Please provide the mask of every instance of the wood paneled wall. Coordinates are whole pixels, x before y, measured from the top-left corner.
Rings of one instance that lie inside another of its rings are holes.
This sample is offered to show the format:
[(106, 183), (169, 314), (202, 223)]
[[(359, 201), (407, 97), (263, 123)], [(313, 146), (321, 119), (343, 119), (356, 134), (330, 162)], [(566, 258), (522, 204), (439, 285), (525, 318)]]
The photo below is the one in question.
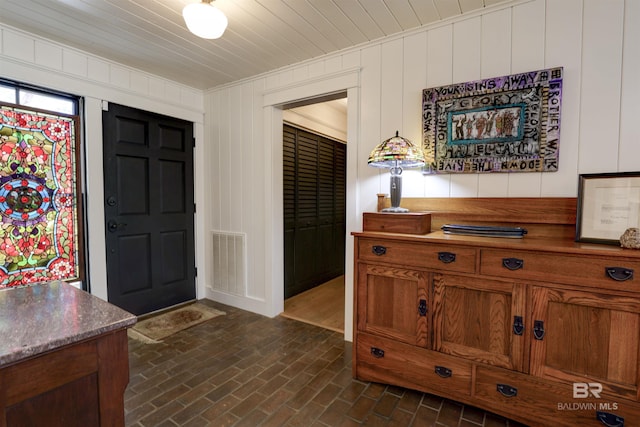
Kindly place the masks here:
[[(84, 98), (83, 114), (84, 128), (84, 158), (87, 179), (83, 184), (87, 205), (86, 215), (88, 224), (87, 239), (90, 287), (91, 293), (103, 299), (107, 300), (103, 180), (102, 137), (102, 111), (111, 102), (195, 122), (194, 133), (199, 144), (196, 151), (203, 147), (204, 95), (202, 91), (110, 61), (88, 52), (84, 52), (31, 34), (15, 28), (0, 24), (0, 77), (70, 93)], [(195, 160), (196, 166), (196, 201), (203, 215), (197, 217), (199, 230), (205, 228), (206, 201), (203, 187), (205, 171), (204, 155), (198, 155)], [(202, 277), (206, 274), (204, 239), (203, 235), (198, 238), (196, 251)], [(198, 295), (204, 296), (203, 279), (198, 285)]]
[[(352, 70), (357, 70), (359, 95), (348, 103), (358, 103), (358, 117), (348, 119), (353, 124), (348, 131), (348, 174), (355, 184), (348, 188), (347, 205), (359, 222), (362, 212), (376, 210), (376, 193), (389, 193), (389, 174), (367, 166), (367, 156), (376, 144), (398, 132), (415, 142), (421, 141), (421, 93), (424, 88), (557, 66), (564, 66), (564, 78), (559, 171), (551, 173), (504, 173), (424, 176), (418, 171), (404, 171), (403, 197), (433, 197), (577, 197), (578, 174), (638, 170), (640, 154), (635, 118), (640, 116), (640, 105), (634, 101), (640, 88), (640, 49), (640, 25), (640, 2), (632, 0), (517, 0), (496, 5), (457, 21), (447, 21), (374, 42), (209, 91), (205, 96), (211, 185), (207, 190), (211, 199), (219, 204), (212, 209), (210, 228), (248, 232), (250, 266), (247, 298), (232, 302), (268, 313), (279, 293), (272, 291), (279, 286), (278, 254), (265, 255), (265, 248), (280, 250), (275, 225), (281, 221), (281, 169), (272, 159), (280, 154), (275, 137), (279, 132), (273, 119), (278, 117), (277, 107), (263, 101), (275, 92), (286, 93), (289, 101), (308, 96), (308, 89)], [(232, 162), (231, 152), (241, 151), (244, 161), (240, 164)], [(350, 315), (351, 300), (347, 300), (347, 321)], [(345, 324), (345, 337), (350, 335), (350, 325)], [(347, 232), (362, 229), (360, 222)], [(352, 262), (352, 255), (347, 251), (347, 265)]]

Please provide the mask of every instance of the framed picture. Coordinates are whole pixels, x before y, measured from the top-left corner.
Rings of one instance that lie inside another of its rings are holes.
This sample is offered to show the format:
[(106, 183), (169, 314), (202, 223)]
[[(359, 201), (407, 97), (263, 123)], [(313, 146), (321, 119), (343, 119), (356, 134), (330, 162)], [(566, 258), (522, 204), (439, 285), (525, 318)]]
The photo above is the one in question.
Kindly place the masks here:
[(558, 171), (558, 160), (560, 133), (563, 67), (553, 68), (438, 87), (424, 89), (422, 102), (423, 122), (423, 147), (428, 164), (424, 173), (546, 172)]
[(576, 241), (619, 245), (621, 235), (629, 228), (636, 228), (640, 226), (640, 172), (627, 172), (625, 173), (580, 174), (579, 179), (576, 232)]

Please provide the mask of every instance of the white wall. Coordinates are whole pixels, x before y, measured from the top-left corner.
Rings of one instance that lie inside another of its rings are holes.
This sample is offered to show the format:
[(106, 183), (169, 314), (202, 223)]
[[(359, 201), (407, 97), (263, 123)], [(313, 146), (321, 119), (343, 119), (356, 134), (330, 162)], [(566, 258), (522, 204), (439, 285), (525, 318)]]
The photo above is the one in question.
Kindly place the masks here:
[[(633, 0), (519, 0), (489, 8), (470, 16), (413, 31), (208, 91), (205, 95), (206, 139), (205, 155), (210, 166), (204, 180), (213, 184), (205, 191), (209, 205), (205, 225), (211, 230), (247, 233), (247, 284), (243, 292), (232, 294), (207, 286), (207, 296), (268, 315), (277, 315), (282, 308), (282, 185), (281, 112), (277, 106), (294, 101), (348, 89), (349, 105), (348, 130), (348, 233), (361, 229), (361, 212), (376, 210), (376, 193), (388, 191), (388, 174), (366, 166), (367, 155), (376, 144), (398, 131), (413, 141), (421, 141), (421, 93), (424, 88), (553, 67), (564, 66), (564, 75), (559, 172), (550, 173), (515, 173), (424, 176), (414, 171), (404, 172), (404, 197), (576, 197), (578, 174), (640, 170), (640, 133), (634, 122), (640, 115), (638, 103), (640, 92), (640, 26), (640, 2)], [(350, 340), (352, 332), (353, 239), (347, 235), (345, 337)], [(238, 163), (232, 151), (240, 150), (244, 161)], [(209, 264), (207, 284), (216, 273)]]
[[(349, 97), (347, 128), (347, 285), (353, 280), (353, 240), (348, 233), (361, 229), (361, 213), (375, 209), (377, 192), (388, 192), (388, 175), (365, 165), (370, 149), (397, 130), (413, 141), (421, 140), (421, 90), (427, 87), (559, 66), (565, 69), (559, 172), (547, 173), (424, 176), (414, 171), (405, 171), (404, 196), (423, 197), (437, 196), (458, 197), (576, 196), (578, 174), (640, 170), (640, 129), (635, 123), (640, 114), (637, 101), (640, 97), (640, 2), (633, 0), (515, 0), (459, 19), (412, 31), (211, 90), (206, 93), (168, 81), (26, 33), (0, 24), (0, 76), (85, 96), (87, 185), (89, 229), (90, 272), (94, 294), (106, 298), (102, 172), (102, 135), (101, 111), (102, 99), (195, 122), (196, 148), (196, 254), (198, 269), (198, 297), (208, 297), (273, 317), (283, 308), (282, 203), (282, 104), (346, 91)], [(230, 290), (211, 288), (212, 278), (223, 273), (212, 266), (212, 230), (246, 235), (246, 282), (244, 287)], [(346, 286), (345, 337), (350, 340), (352, 329), (352, 286)]]
[[(85, 163), (88, 229), (87, 236), (91, 292), (100, 298), (107, 299), (104, 212), (102, 145), (102, 116), (103, 100), (192, 121), (195, 125), (194, 132), (196, 139), (196, 203), (202, 203), (207, 196), (200, 173), (205, 167), (205, 159), (197, 154), (203, 148), (204, 124), (202, 91), (181, 85), (32, 35), (4, 25), (0, 25), (0, 77), (33, 84), (85, 97)], [(203, 249), (204, 245), (203, 233), (196, 233), (196, 251), (197, 263), (204, 266), (199, 271), (206, 272)], [(204, 230), (204, 215), (196, 215), (196, 230)], [(201, 299), (204, 295), (204, 282), (198, 279), (197, 294)]]
[(347, 119), (346, 108), (336, 108), (336, 103), (341, 101), (333, 101), (329, 102), (321, 102), (295, 108), (283, 110), (283, 120), (300, 127), (340, 141), (346, 142), (347, 136)]

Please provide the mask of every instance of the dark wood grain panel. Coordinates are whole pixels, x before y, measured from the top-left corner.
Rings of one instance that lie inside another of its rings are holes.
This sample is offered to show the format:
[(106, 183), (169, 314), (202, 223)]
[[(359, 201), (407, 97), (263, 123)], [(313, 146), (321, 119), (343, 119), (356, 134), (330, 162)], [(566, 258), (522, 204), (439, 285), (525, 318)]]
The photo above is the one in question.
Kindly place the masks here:
[[(550, 198), (444, 198), (431, 197), (427, 198), (402, 198), (403, 206), (414, 212), (429, 212), (432, 216), (471, 221), (517, 223), (575, 225), (577, 208), (577, 198)], [(390, 198), (378, 196), (378, 210), (390, 206)]]
[(59, 350), (4, 369), (5, 405), (12, 405), (22, 400), (48, 391), (60, 385), (77, 379), (97, 371), (98, 360), (95, 342), (87, 342)]
[(512, 328), (514, 316), (526, 316), (524, 291), (524, 286), (503, 282), (497, 282), (484, 279), (475, 281), (455, 276), (435, 274), (433, 281), (433, 312), (434, 349), (444, 353), (459, 356), (471, 360), (521, 371), (523, 370), (524, 336), (513, 335)]
[(72, 427), (99, 426), (120, 427), (124, 426), (124, 392), (129, 380), (128, 357), (128, 340), (126, 330), (123, 329), (50, 351), (38, 356), (18, 362), (0, 369), (0, 426), (27, 426)]
[(357, 327), (361, 330), (392, 338), (407, 343), (423, 347), (427, 347), (428, 327), (427, 316), (419, 313), (418, 305), (421, 299), (427, 303), (427, 283), (428, 275), (420, 271), (371, 265), (361, 264), (359, 268), (357, 292), (357, 298), (363, 302), (359, 307)]
[(593, 382), (599, 382), (607, 393), (629, 399), (638, 399), (640, 384), (639, 368), (640, 362), (639, 344), (640, 340), (640, 299), (633, 297), (615, 296), (597, 292), (590, 292), (533, 287), (533, 320), (544, 321), (545, 335), (542, 340), (533, 340), (531, 348), (531, 370), (534, 375), (544, 378), (561, 380), (568, 383), (581, 382), (586, 378)]
[[(357, 356), (358, 377), (385, 383), (395, 384), (424, 391), (438, 391), (450, 396), (470, 395), (472, 380), (472, 363), (425, 349), (419, 348), (369, 334), (362, 334), (358, 341), (356, 350)], [(451, 372), (449, 376), (441, 376), (436, 373), (436, 367), (447, 369)], [(384, 351), (384, 355), (378, 358), (372, 354), (371, 348), (376, 348)]]

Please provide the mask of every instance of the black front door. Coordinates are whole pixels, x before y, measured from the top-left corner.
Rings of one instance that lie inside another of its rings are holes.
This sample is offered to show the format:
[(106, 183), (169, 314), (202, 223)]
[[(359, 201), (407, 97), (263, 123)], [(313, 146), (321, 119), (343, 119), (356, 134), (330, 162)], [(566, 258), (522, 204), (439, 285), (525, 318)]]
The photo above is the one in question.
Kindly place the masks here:
[(195, 299), (194, 199), (193, 184), (193, 123), (109, 103), (107, 111), (103, 111), (104, 192), (108, 301), (137, 315), (150, 312)]

